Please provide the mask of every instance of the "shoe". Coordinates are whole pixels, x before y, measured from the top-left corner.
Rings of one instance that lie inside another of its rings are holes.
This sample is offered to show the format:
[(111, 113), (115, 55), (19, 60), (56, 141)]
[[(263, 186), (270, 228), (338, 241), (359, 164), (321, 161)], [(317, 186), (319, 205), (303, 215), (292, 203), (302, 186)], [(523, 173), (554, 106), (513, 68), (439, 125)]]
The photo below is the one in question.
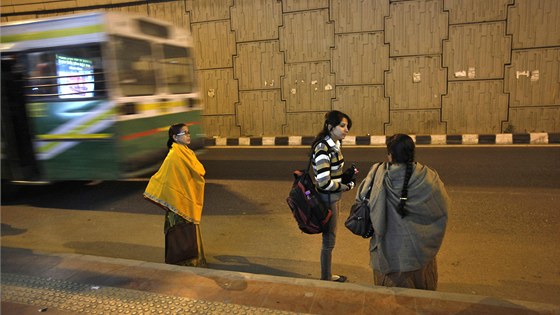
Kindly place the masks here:
[(347, 277), (342, 275), (332, 275), (332, 276), (331, 280), (335, 282), (345, 282), (347, 281)]

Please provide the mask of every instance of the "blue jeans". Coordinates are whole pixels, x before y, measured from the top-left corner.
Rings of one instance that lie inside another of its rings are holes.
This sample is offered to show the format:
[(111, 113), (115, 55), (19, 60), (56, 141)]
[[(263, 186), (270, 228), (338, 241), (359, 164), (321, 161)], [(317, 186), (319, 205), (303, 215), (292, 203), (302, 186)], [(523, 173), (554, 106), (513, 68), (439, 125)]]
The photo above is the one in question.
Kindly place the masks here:
[[(331, 268), (332, 264), (332, 252), (334, 248), (336, 239), (337, 223), (338, 218), (339, 214), (339, 200), (340, 196), (331, 195), (331, 201), (330, 208), (332, 212), (332, 216), (329, 222), (327, 231), (322, 233), (322, 246), (320, 259), (321, 265), (321, 280), (331, 280), (332, 276)], [(328, 196), (324, 195), (321, 196), (326, 205), (328, 202)]]

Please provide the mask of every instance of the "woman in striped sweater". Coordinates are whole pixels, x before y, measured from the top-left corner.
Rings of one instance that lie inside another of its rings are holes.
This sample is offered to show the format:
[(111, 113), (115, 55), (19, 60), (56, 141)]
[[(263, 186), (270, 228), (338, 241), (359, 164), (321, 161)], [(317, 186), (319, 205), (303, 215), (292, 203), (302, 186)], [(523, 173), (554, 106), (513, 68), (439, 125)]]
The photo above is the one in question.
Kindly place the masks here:
[(335, 244), (337, 227), (337, 221), (339, 214), (339, 201), (343, 192), (351, 190), (354, 186), (354, 181), (342, 182), (344, 161), (341, 149), (341, 142), (346, 136), (352, 126), (352, 122), (349, 116), (339, 111), (331, 111), (325, 115), (325, 120), (322, 131), (315, 138), (312, 145), (312, 161), (316, 184), (322, 200), (325, 204), (329, 204), (332, 214), (327, 231), (323, 232), (322, 236), (321, 265), (321, 280), (330, 280), (340, 282), (345, 282), (347, 278), (341, 275), (335, 275), (331, 274), (332, 253)]

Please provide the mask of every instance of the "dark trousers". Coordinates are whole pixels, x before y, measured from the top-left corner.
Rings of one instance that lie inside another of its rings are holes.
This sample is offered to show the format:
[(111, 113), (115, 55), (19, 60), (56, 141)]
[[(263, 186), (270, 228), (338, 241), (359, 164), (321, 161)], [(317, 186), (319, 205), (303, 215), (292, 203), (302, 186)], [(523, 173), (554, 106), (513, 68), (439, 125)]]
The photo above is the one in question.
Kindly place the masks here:
[(437, 287), (438, 276), (437, 269), (437, 263), (435, 258), (420, 269), (407, 272), (397, 272), (386, 274), (380, 273), (374, 270), (374, 283), (379, 286), (408, 288), (430, 290), (436, 291)]
[(332, 212), (332, 216), (329, 222), (329, 226), (328, 230), (322, 233), (322, 246), (320, 259), (321, 263), (321, 280), (331, 280), (332, 276), (331, 268), (332, 264), (332, 252), (334, 248), (336, 240), (337, 224), (339, 213), (339, 201), (333, 201), (330, 208)]

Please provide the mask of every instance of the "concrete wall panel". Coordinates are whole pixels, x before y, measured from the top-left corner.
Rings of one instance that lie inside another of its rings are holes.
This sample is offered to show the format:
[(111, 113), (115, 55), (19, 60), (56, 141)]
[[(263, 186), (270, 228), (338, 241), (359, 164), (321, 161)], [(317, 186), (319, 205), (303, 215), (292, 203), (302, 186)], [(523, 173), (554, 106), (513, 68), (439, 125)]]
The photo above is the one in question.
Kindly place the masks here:
[(509, 128), (510, 132), (519, 133), (542, 132), (560, 132), (560, 107), (532, 107), (530, 108), (514, 108), (510, 109), (510, 114), (509, 121), (504, 123), (504, 129)]
[[(374, 135), (383, 134), (383, 125), (389, 121), (389, 103), (388, 99), (384, 97), (384, 90), (382, 86), (361, 86), (349, 86), (337, 87), (337, 99), (333, 101), (333, 108), (346, 113), (350, 116), (353, 122), (351, 133), (357, 135), (365, 135), (370, 134)], [(356, 104), (363, 104), (357, 107)]]
[(230, 14), (229, 9), (233, 4), (234, 0), (206, 0), (202, 1), (192, 0), (186, 0), (186, 10), (190, 13), (192, 22), (214, 21), (219, 20), (230, 19)]
[(284, 64), (283, 59), (283, 55), (279, 50), (279, 45), (278, 41), (267, 41), (263, 42), (251, 42), (238, 44), (238, 55), (234, 57), (235, 78), (239, 80), (239, 90), (270, 89), (279, 89), (281, 82), (280, 80), (284, 73), (283, 70)]
[(335, 26), (335, 32), (337, 33), (363, 32), (378, 31), (382, 31), (384, 26), (384, 18), (389, 15), (389, 2), (385, 0), (331, 0), (331, 20), (336, 21)]
[[(388, 69), (388, 63), (389, 47), (383, 43), (383, 32), (376, 32), (374, 33), (357, 33), (338, 35), (335, 36), (336, 42), (335, 47), (332, 51), (333, 70), (337, 75), (337, 84), (341, 84), (345, 85), (352, 84), (383, 84), (383, 77), (384, 71)], [(360, 72), (355, 70), (360, 68)]]
[(236, 38), (237, 42), (241, 42), (261, 40), (272, 39), (278, 39), (278, 28), (282, 23), (282, 10), (280, 2), (267, 0), (237, 0), (231, 10), (231, 22), (232, 28), (236, 33)]
[[(9, 13), (13, 13), (39, 12), (47, 10), (46, 9), (46, 4), (43, 2), (23, 1), (12, 1), (12, 5), (6, 5), (10, 7), (9, 11), (12, 11)], [(4, 8), (2, 8), (2, 13), (4, 14), (9, 12), (4, 12)], [(5, 6), (4, 1), (2, 1), (2, 5)]]
[(504, 77), (504, 65), (510, 62), (510, 55), (511, 41), (510, 37), (505, 35), (505, 22), (491, 22), (489, 23), (484, 23), (450, 26), (449, 39), (444, 41), (444, 52), (443, 63), (444, 67), (448, 67), (448, 77), (449, 81), (458, 80), (493, 79)]
[(503, 121), (507, 120), (508, 106), (508, 99), (507, 95), (503, 93), (503, 85), (501, 80), (486, 80), (478, 81), (450, 82), (448, 95), (444, 96), (442, 102), (442, 120), (447, 122), (447, 133), (452, 134), (483, 134), (502, 133), (501, 126)]
[(204, 133), (209, 136), (215, 135), (219, 135), (222, 137), (237, 137), (241, 136), (240, 129), (236, 122), (236, 115), (227, 115), (211, 116), (205, 115), (202, 120), (204, 128)]
[(391, 135), (396, 133), (419, 134), (417, 135), (428, 134), (445, 134), (446, 130), (445, 123), (440, 122), (440, 110), (403, 110), (401, 111), (390, 111), (390, 123), (385, 126), (385, 135)]
[(560, 46), (560, 15), (560, 1), (554, 0), (516, 0), (514, 6), (509, 7), (509, 17), (507, 23), (507, 33), (513, 35), (513, 40), (512, 44), (514, 49), (524, 48), (556, 46)]
[(24, 14), (22, 15), (10, 15), (8, 16), (4, 15), (0, 15), (0, 17), (3, 23), (6, 22), (13, 22), (22, 20), (26, 20), (38, 18), (36, 14)]
[(235, 34), (230, 29), (229, 21), (213, 21), (215, 22), (200, 23), (192, 24), (192, 31), (196, 61), (196, 69), (207, 69), (229, 67), (233, 67), (232, 56), (236, 54)]
[(285, 68), (285, 77), (282, 78), (282, 99), (286, 101), (287, 109), (288, 113), (294, 112), (317, 111), (328, 111), (331, 107), (331, 99), (335, 97), (335, 92), (333, 87), (335, 86), (335, 76), (330, 71), (330, 62), (314, 62), (312, 63), (305, 63), (287, 64)]
[(204, 111), (205, 115), (235, 114), (235, 105), (238, 101), (237, 81), (233, 79), (233, 68), (224, 68), (226, 69), (204, 70), (198, 71), (201, 99), (204, 105)]
[(286, 123), (286, 112), (284, 102), (280, 101), (280, 89), (275, 90), (263, 91), (254, 91), (240, 92), (240, 102), (237, 107), (237, 115), (241, 133), (242, 136), (272, 136), (282, 134), (283, 127)]
[(390, 44), (390, 56), (404, 56), (413, 55), (436, 54), (441, 53), (441, 40), (447, 38), (448, 28), (448, 23), (447, 12), (443, 11), (442, 2), (437, 0), (431, 1), (420, 0), (416, 1), (392, 2), (390, 5), (390, 15), (385, 21), (385, 26), (386, 42)]
[(299, 62), (322, 61), (330, 60), (331, 56), (330, 50), (334, 44), (334, 25), (329, 21), (328, 10), (315, 10), (313, 11), (307, 11), (284, 14), (284, 24), (280, 29), (280, 44), (281, 50), (285, 52), (285, 61), (288, 63)]
[(191, 30), (190, 24), (190, 19), (189, 15), (185, 14), (177, 14), (177, 12), (185, 12), (186, 10), (184, 1), (174, 1), (172, 2), (156, 2), (152, 3), (148, 2), (147, 8), (149, 16), (153, 18), (164, 20), (184, 29)]
[(284, 129), (284, 135), (291, 135), (298, 136), (302, 135), (315, 136), (323, 128), (324, 118), (326, 112), (309, 112), (305, 113), (288, 113), (286, 116), (287, 120), (287, 124)]
[(514, 0), (490, 0), (492, 1), (484, 0), (444, 0), (444, 10), (449, 11), (449, 24), (474, 23), (478, 22), (499, 21), (506, 20), (508, 5), (513, 4)]
[(511, 65), (506, 67), (505, 87), (505, 91), (510, 93), (510, 107), (514, 107), (552, 105), (560, 105), (560, 49), (556, 48), (548, 49), (518, 50), (512, 51), (512, 60)]
[(386, 72), (386, 82), (385, 80), (386, 94), (390, 99), (391, 110), (413, 109), (440, 108), (441, 95), (446, 93), (447, 88), (446, 75), (446, 70), (441, 68), (441, 58), (438, 56), (422, 56), (418, 57), (399, 57), (390, 59), (390, 71)]
[(329, 8), (329, 0), (308, 0), (304, 1), (298, 0), (282, 0), (283, 6), (283, 12), (290, 12), (307, 10), (318, 9)]
[[(148, 9), (146, 4), (133, 4), (135, 5), (121, 6), (107, 8), (107, 11), (124, 13), (137, 15), (144, 16), (149, 16), (148, 13)], [(84, 11), (80, 10), (78, 13), (89, 11), (91, 10), (88, 10)], [(90, 11), (98, 11), (94, 9)]]

